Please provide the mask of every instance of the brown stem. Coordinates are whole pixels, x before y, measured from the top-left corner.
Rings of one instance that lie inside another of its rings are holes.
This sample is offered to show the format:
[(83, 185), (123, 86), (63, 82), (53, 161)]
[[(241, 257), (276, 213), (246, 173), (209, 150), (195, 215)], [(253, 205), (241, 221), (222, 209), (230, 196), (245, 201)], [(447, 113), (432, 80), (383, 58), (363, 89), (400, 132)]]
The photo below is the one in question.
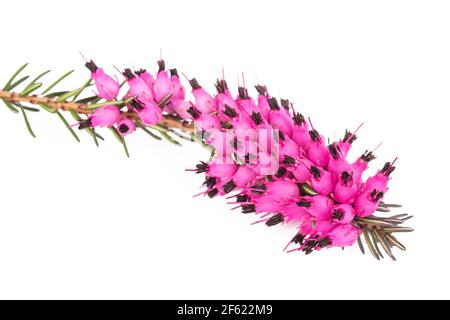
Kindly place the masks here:
[[(55, 99), (36, 95), (26, 96), (21, 96), (19, 93), (0, 90), (0, 100), (4, 100), (13, 103), (26, 103), (34, 105), (40, 105), (42, 104), (47, 106), (54, 110), (73, 111), (82, 114), (89, 114), (93, 112), (93, 110), (89, 110), (87, 104), (82, 104), (74, 102), (59, 102)], [(164, 115), (163, 120), (158, 124), (169, 129), (178, 129), (190, 133), (194, 133), (194, 128), (192, 123), (170, 115)], [(129, 111), (124, 114), (130, 118), (137, 119), (138, 115), (134, 111)]]

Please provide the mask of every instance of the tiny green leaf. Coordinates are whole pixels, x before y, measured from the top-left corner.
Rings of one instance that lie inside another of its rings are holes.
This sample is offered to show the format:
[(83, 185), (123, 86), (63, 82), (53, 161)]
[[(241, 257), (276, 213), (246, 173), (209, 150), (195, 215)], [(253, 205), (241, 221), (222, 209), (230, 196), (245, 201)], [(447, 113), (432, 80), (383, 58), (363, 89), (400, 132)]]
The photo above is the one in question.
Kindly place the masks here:
[(43, 108), (45, 110), (51, 113), (56, 113), (56, 111), (58, 110), (54, 109), (48, 105), (46, 104), (39, 104), (39, 106)]
[(28, 63), (27, 63), (23, 65), (12, 75), (12, 76), (7, 83), (3, 89), (7, 91), (10, 90), (10, 87), (14, 80), (20, 72), (22, 72), (28, 65)]
[(47, 74), (51, 72), (51, 70), (46, 70), (46, 71), (40, 74), (34, 78), (31, 82), (32, 83), (30, 84), (35, 83), (40, 79)]
[(4, 103), (8, 108), (8, 109), (14, 113), (19, 113), (19, 111), (9, 102), (5, 100), (2, 100)]
[(82, 87), (79, 88), (72, 91), (70, 91), (58, 97), (56, 101), (58, 102), (62, 102), (66, 101), (72, 97), (75, 96), (81, 92), (84, 88)]
[(20, 94), (22, 96), (26, 96), (30, 94), (42, 86), (42, 83), (38, 82), (39, 83), (33, 83), (27, 86)]
[(91, 81), (92, 81), (90, 77), (83, 85), (80, 89), (81, 89), (77, 94), (76, 93), (72, 99), (72, 101), (76, 101), (81, 93), (83, 92), (83, 90), (90, 86), (91, 86)]
[(111, 130), (113, 134), (119, 142), (123, 145), (125, 153), (128, 158), (130, 157), (126, 142), (125, 141), (125, 140), (114, 127), (111, 127), (110, 130)]
[(33, 131), (29, 122), (28, 118), (24, 109), (22, 107), (21, 110), (24, 120), (26, 124), (26, 126), (29, 132), (32, 136), (32, 137), (36, 138), (36, 136)]
[(162, 140), (162, 138), (156, 135), (145, 127), (145, 126), (138, 124), (138, 127), (153, 138), (157, 140)]
[(29, 78), (29, 76), (25, 76), (16, 81), (14, 83), (9, 86), (8, 91), (10, 91), (17, 87), (18, 86)]
[(54, 88), (54, 87), (67, 77), (75, 71), (73, 70), (70, 71), (64, 74), (54, 82), (45, 90), (42, 93), (42, 95), (44, 95)]
[(74, 137), (77, 142), (80, 142), (80, 140), (76, 133), (75, 132), (70, 126), (66, 119), (65, 118), (61, 113), (62, 112), (56, 111), (56, 113), (61, 120), (64, 124), (65, 126), (69, 131), (73, 137)]

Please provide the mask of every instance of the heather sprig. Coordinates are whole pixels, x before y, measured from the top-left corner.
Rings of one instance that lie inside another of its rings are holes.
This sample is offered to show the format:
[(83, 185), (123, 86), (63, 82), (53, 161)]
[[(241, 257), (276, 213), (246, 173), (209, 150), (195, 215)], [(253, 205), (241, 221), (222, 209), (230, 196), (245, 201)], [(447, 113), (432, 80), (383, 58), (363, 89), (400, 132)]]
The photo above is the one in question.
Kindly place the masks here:
[[(259, 84), (255, 87), (256, 99), (245, 86), (239, 86), (233, 95), (225, 79), (218, 79), (215, 85), (216, 93), (210, 93), (196, 78), (188, 79), (193, 99), (189, 99), (176, 69), (166, 69), (166, 62), (160, 59), (155, 75), (145, 69), (133, 70), (127, 67), (114, 78), (91, 60), (85, 63), (91, 77), (77, 89), (64, 91), (54, 90), (72, 71), (63, 75), (38, 94), (42, 86), (41, 79), (50, 72), (43, 72), (28, 82), (29, 76), (21, 76), (27, 65), (20, 67), (0, 92), (0, 98), (12, 112), (21, 113), (29, 132), (35, 137), (27, 113), (43, 110), (56, 114), (76, 140), (80, 141), (74, 127), (89, 134), (97, 145), (104, 138), (97, 132), (101, 127), (110, 130), (129, 157), (126, 137), (140, 129), (155, 139), (164, 139), (176, 145), (182, 140), (191, 140), (199, 143), (211, 152), (209, 160), (198, 164), (190, 171), (205, 175), (204, 190), (201, 194), (210, 197), (222, 196), (233, 200), (234, 210), (240, 209), (243, 214), (256, 213), (260, 218), (254, 223), (264, 223), (270, 227), (285, 223), (294, 224), (299, 230), (286, 247), (287, 252), (301, 251), (307, 254), (327, 248), (353, 246), (356, 242), (365, 253), (363, 242), (376, 259), (384, 258), (383, 252), (395, 261), (392, 248), (406, 249), (393, 234), (413, 231), (401, 225), (412, 217), (404, 214), (385, 217), (375, 216), (375, 212), (386, 213), (399, 206), (383, 202), (396, 160), (387, 163), (374, 175), (366, 179), (362, 177), (375, 157), (374, 151), (367, 151), (354, 161), (349, 159), (349, 153), (357, 138), (356, 131), (346, 130), (341, 140), (329, 143), (308, 118), (296, 110), (290, 100), (272, 97), (267, 87)], [(75, 123), (69, 124), (63, 113), (70, 113)], [(87, 88), (94, 89), (97, 93), (84, 97)]]

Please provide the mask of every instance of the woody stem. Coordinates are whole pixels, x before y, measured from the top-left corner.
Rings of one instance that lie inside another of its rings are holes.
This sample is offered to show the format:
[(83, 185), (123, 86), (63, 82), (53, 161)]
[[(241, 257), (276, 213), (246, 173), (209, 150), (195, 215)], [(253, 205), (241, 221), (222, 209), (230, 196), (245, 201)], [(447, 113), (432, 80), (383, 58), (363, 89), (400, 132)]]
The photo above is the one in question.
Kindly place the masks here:
[[(88, 104), (64, 101), (60, 102), (53, 98), (35, 95), (27, 96), (21, 96), (19, 93), (2, 90), (0, 90), (0, 99), (12, 103), (26, 103), (34, 105), (45, 105), (54, 110), (73, 111), (82, 114), (90, 114), (94, 112), (94, 110), (89, 108)], [(169, 115), (164, 115), (163, 119), (160, 124), (160, 125), (170, 129), (178, 129), (190, 133), (194, 132), (193, 124), (173, 116)], [(124, 114), (130, 118), (135, 119), (139, 116), (133, 111), (128, 111)]]

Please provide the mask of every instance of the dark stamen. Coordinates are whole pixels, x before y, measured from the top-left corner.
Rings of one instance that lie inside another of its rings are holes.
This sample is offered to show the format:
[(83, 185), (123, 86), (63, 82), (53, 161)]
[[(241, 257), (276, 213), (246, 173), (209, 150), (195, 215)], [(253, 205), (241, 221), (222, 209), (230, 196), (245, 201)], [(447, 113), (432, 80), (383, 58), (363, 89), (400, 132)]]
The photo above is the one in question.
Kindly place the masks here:
[(200, 163), (196, 165), (196, 173), (198, 174), (207, 172), (209, 169), (209, 168), (208, 164), (202, 161)]
[(251, 115), (252, 120), (254, 121), (256, 125), (260, 125), (262, 122), (263, 121), (262, 118), (261, 114), (259, 112), (255, 112), (253, 111)]
[(189, 82), (193, 90), (196, 90), (201, 88), (201, 87), (198, 82), (195, 78), (194, 78), (189, 81)]
[(236, 188), (236, 185), (232, 180), (228, 182), (223, 186), (223, 190), (225, 194), (227, 194), (232, 191)]
[(145, 69), (142, 69), (135, 71), (135, 74), (139, 76), (140, 76), (146, 72), (146, 70)]
[(333, 159), (337, 160), (339, 157), (338, 151), (336, 145), (336, 144), (332, 143), (334, 144), (329, 145), (328, 147), (330, 154), (331, 155)]
[(382, 170), (381, 171), (384, 175), (388, 177), (388, 175), (389, 177), (392, 173), (396, 168), (395, 166), (391, 166), (391, 163), (389, 162), (387, 162), (384, 166)]
[(265, 87), (260, 85), (256, 85), (255, 87), (257, 91), (260, 94), (258, 95), (265, 96), (266, 96), (266, 89)]
[(78, 129), (81, 130), (91, 127), (92, 124), (90, 119), (87, 119), (79, 123)]
[(205, 186), (209, 189), (213, 188), (216, 184), (217, 183), (217, 179), (214, 177), (207, 177), (204, 183), (202, 184)]
[(330, 238), (324, 238), (320, 240), (319, 239), (318, 246), (321, 248), (325, 248), (332, 244), (332, 242)]
[(281, 178), (282, 177), (287, 173), (287, 169), (283, 167), (281, 167), (281, 169), (280, 167), (275, 175), (277, 178)]
[(283, 160), (283, 164), (287, 166), (292, 166), (296, 164), (296, 162), (295, 158), (292, 157), (288, 155), (285, 155)]
[(300, 113), (296, 113), (293, 115), (293, 119), (296, 125), (302, 125), (305, 121), (304, 116)]
[(244, 214), (254, 213), (256, 210), (256, 209), (255, 205), (251, 204), (245, 204), (247, 205), (243, 205), (242, 208), (241, 212)]
[(285, 221), (284, 220), (282, 213), (280, 213), (270, 218), (266, 223), (267, 226), (271, 227), (281, 223)]
[(269, 106), (272, 111), (275, 111), (280, 109), (278, 102), (276, 98), (272, 97), (273, 98), (268, 99)]
[(198, 119), (200, 116), (200, 112), (193, 106), (191, 106), (191, 107), (187, 109), (187, 112), (192, 116), (194, 120)]
[(319, 141), (320, 141), (320, 136), (317, 130), (314, 129), (310, 131), (309, 132), (311, 138), (314, 142)]
[(307, 208), (311, 207), (311, 202), (306, 200), (300, 200), (296, 203), (299, 207), (303, 207)]
[(340, 221), (343, 219), (345, 213), (344, 212), (342, 209), (334, 209), (332, 213), (332, 214), (333, 219)]
[(249, 200), (249, 196), (248, 196), (244, 194), (245, 195), (239, 195), (236, 197), (236, 201), (239, 202), (247, 202)]
[(210, 198), (214, 198), (219, 192), (220, 191), (216, 188), (214, 189), (213, 189), (207, 193), (208, 197)]
[(178, 78), (178, 72), (176, 68), (172, 68), (174, 69), (170, 69), (170, 75), (173, 76), (177, 76)]
[(352, 173), (350, 173), (346, 171), (343, 171), (341, 175), (342, 181), (344, 185), (347, 185), (350, 180), (351, 182), (352, 177)]
[(88, 63), (87, 61), (85, 65), (91, 72), (92, 73), (97, 72), (98, 68), (95, 63), (91, 60)]
[(312, 166), (310, 170), (310, 172), (314, 177), (314, 178), (318, 179), (320, 178), (322, 174), (319, 168), (315, 166)]
[(134, 77), (135, 79), (135, 76), (131, 70), (132, 69), (126, 68), (123, 73), (124, 76), (129, 80), (133, 79)]
[(215, 86), (218, 92), (221, 93), (226, 93), (224, 92), (228, 91), (228, 86), (226, 81), (224, 80), (219, 80), (219, 78), (216, 82)]
[(289, 110), (290, 104), (289, 100), (287, 99), (281, 99), (280, 102), (281, 106), (286, 110)]
[(144, 108), (142, 104), (136, 99), (134, 99), (129, 103), (131, 107), (132, 107), (137, 111), (142, 111)]
[(346, 129), (345, 135), (343, 141), (347, 143), (352, 144), (357, 138), (357, 136), (351, 132), (347, 130)]
[(165, 70), (165, 61), (161, 59), (162, 60), (160, 60), (156, 63), (158, 63), (158, 72), (161, 72)]
[(124, 134), (128, 132), (129, 131), (129, 127), (125, 124), (124, 123), (120, 125), (119, 128), (118, 127), (120, 133)]
[(252, 186), (252, 193), (259, 194), (263, 194), (266, 189), (267, 189), (266, 185), (262, 184), (263, 183), (259, 183)]
[(246, 100), (244, 99), (249, 99), (248, 91), (247, 89), (243, 87), (239, 87), (238, 90), (239, 96), (240, 98)]
[(238, 114), (237, 114), (236, 110), (228, 105), (225, 105), (225, 110), (223, 111), (222, 112), (226, 115), (231, 118), (233, 118), (237, 117)]
[(368, 163), (376, 158), (371, 151), (369, 152), (370, 151), (365, 151), (363, 155), (360, 157), (364, 162)]
[(306, 237), (299, 233), (290, 241), (295, 244), (301, 244), (299, 245), (303, 244), (305, 238)]

